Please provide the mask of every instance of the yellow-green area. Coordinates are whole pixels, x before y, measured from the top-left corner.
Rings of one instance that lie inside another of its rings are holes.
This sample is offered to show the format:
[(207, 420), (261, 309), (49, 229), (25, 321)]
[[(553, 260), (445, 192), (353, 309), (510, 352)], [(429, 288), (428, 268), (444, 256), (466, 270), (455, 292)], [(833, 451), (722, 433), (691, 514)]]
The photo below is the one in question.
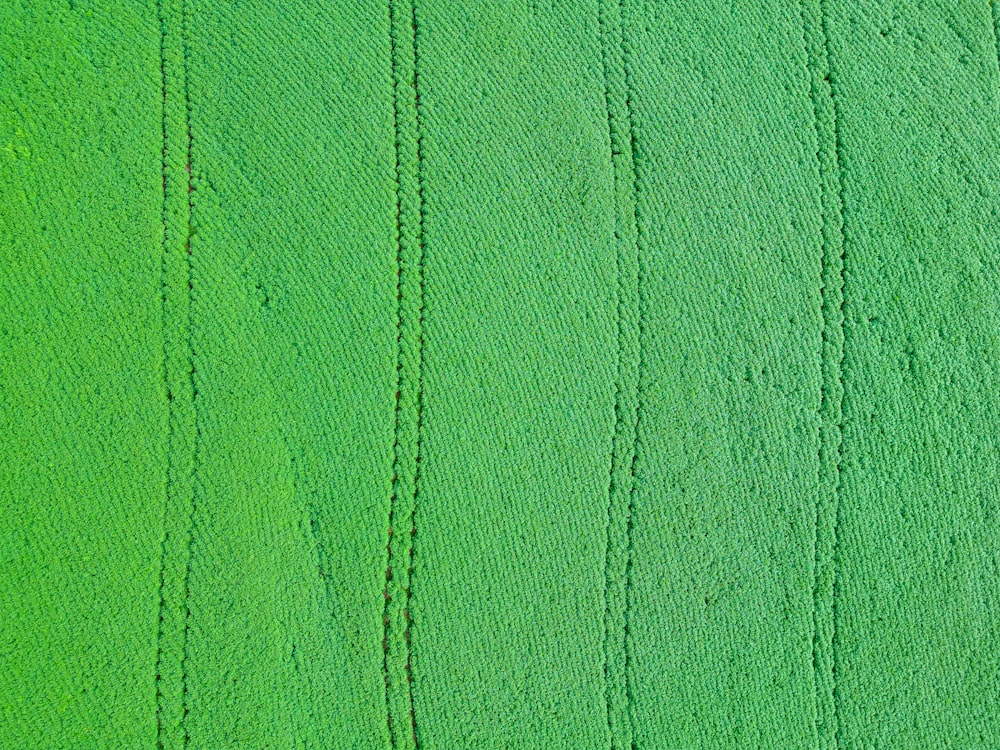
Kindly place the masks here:
[(700, 0), (694, 3), (628, 0), (6, 0), (0, 4), (0, 749), (601, 748), (1000, 748), (1000, 9), (990, 0)]

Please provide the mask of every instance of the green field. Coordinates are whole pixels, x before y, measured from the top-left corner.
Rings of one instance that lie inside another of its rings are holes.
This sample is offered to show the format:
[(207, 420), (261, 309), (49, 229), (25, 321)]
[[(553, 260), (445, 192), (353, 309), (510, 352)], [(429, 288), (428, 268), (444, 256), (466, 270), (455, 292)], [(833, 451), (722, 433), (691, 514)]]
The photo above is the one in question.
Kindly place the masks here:
[(0, 0), (0, 750), (66, 749), (547, 748), (1000, 749), (1000, 8), (990, 0), (653, 0)]

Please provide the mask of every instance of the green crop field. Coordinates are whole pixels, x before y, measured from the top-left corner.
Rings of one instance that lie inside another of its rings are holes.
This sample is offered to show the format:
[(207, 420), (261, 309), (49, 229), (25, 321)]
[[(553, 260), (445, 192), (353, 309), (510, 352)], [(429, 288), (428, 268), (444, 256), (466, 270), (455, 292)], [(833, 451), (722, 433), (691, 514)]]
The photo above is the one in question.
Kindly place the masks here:
[(1000, 749), (1000, 6), (976, 0), (0, 0), (0, 750), (450, 749)]

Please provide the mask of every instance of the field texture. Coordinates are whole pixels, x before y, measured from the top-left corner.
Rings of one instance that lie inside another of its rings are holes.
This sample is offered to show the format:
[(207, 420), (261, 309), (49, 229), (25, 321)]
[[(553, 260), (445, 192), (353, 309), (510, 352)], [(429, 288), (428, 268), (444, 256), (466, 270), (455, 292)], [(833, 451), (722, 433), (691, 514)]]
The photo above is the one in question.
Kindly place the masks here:
[(1000, 8), (989, 0), (660, 0), (0, 0), (0, 750), (390, 749), (1000, 749)]

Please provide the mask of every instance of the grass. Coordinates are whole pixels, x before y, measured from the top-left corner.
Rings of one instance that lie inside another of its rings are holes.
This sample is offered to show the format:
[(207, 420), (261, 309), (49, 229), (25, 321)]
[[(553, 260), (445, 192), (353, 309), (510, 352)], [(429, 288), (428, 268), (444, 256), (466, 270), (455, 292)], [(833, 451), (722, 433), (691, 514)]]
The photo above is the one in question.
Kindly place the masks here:
[(389, 0), (384, 3), (14, 0), (0, 10), (0, 748), (927, 748), (1000, 746), (1000, 560), (996, 531), (1000, 482), (1000, 70), (995, 2), (703, 1), (699, 3)]

